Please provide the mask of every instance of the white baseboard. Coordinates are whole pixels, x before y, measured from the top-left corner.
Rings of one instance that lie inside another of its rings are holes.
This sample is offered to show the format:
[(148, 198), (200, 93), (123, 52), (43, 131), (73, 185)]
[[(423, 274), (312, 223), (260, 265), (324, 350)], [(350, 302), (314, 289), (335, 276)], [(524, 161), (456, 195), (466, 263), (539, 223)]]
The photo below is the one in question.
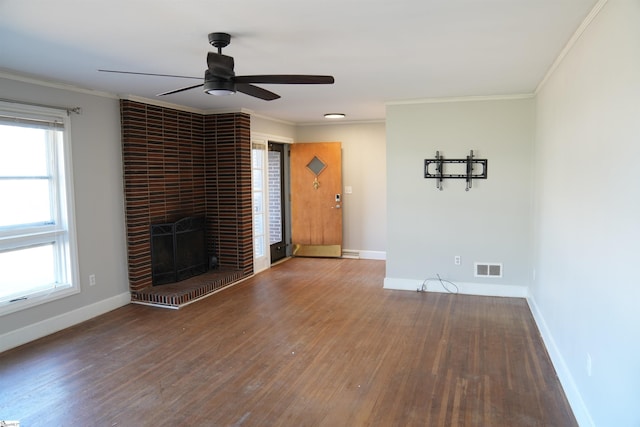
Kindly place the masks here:
[(556, 344), (543, 316), (538, 307), (533, 296), (528, 296), (527, 301), (548, 352), (566, 396), (568, 400), (579, 426), (590, 426), (595, 427), (595, 425), (570, 372)]
[(342, 254), (342, 258), (361, 259), (382, 260), (386, 260), (386, 252), (384, 251), (357, 250), (351, 249), (343, 249)]
[[(457, 293), (469, 295), (505, 297), (526, 298), (528, 295), (528, 288), (524, 286), (496, 284), (475, 282), (454, 282), (457, 288)], [(384, 282), (384, 289), (415, 291), (422, 289), (424, 280), (392, 278), (385, 277)], [(448, 293), (456, 289), (445, 281), (446, 288), (444, 288), (436, 278), (427, 282), (425, 291), (432, 292)]]
[(11, 331), (0, 336), (0, 352), (2, 352), (59, 331), (115, 309), (130, 303), (131, 297), (129, 291), (110, 298), (53, 317), (21, 328), (17, 330)]
[(382, 260), (386, 260), (386, 252), (384, 251), (375, 251), (361, 250), (360, 253), (360, 257), (361, 259)]
[(387, 253), (383, 251), (360, 251), (360, 258), (365, 259), (373, 259), (386, 260), (387, 258)]

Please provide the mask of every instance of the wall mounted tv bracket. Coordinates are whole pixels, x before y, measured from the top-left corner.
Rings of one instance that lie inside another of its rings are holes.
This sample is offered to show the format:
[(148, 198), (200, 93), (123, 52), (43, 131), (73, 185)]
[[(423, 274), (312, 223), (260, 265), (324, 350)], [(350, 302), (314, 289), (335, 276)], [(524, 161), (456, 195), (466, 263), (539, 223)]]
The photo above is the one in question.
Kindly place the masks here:
[[(436, 179), (436, 188), (441, 191), (443, 190), (442, 181), (445, 179), (466, 179), (466, 192), (472, 187), (472, 179), (487, 179), (487, 159), (475, 159), (472, 149), (469, 154), (465, 159), (445, 159), (441, 156), (439, 151), (436, 151), (436, 155), (435, 159), (425, 159), (424, 164), (424, 178)], [(445, 173), (444, 168), (444, 164), (466, 164), (466, 173), (452, 174), (454, 173)], [(480, 169), (481, 165), (481, 171), (477, 171)]]

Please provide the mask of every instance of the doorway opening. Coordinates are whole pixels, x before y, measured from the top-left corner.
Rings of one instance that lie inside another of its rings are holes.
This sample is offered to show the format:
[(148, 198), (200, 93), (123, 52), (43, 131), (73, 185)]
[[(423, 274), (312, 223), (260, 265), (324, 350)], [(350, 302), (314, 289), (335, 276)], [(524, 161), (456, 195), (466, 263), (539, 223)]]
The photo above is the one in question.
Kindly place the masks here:
[(291, 232), (290, 159), (290, 143), (280, 141), (254, 134), (252, 138), (252, 148), (251, 152), (252, 166), (253, 258), (254, 274), (267, 269), (273, 264), (286, 258), (292, 256)]
[(291, 255), (290, 224), (290, 207), (289, 198), (285, 196), (289, 193), (289, 146), (286, 144), (269, 141), (268, 146), (267, 160), (268, 190), (268, 219), (270, 258), (271, 265)]

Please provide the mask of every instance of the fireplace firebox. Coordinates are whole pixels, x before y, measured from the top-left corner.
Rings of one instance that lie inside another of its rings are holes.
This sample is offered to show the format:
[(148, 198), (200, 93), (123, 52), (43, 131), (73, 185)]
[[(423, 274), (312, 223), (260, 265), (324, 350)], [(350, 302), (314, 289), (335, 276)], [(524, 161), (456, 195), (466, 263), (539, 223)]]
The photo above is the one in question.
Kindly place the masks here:
[(204, 273), (208, 270), (209, 263), (206, 246), (205, 227), (205, 217), (186, 217), (174, 223), (156, 224), (150, 226), (151, 237), (152, 284), (155, 286), (177, 282)]

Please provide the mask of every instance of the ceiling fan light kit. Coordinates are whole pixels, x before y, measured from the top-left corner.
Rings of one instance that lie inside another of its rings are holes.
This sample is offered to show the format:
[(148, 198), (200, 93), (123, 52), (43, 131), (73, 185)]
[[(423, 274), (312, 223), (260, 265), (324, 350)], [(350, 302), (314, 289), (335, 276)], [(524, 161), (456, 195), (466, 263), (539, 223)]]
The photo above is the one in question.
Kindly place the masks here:
[[(222, 55), (222, 49), (230, 44), (231, 36), (227, 33), (215, 32), (208, 35), (209, 43), (216, 48), (218, 52), (207, 52), (207, 67), (203, 83), (161, 93), (156, 96), (164, 96), (178, 93), (203, 86), (204, 93), (212, 95), (229, 95), (239, 92), (264, 100), (271, 101), (281, 97), (270, 91), (254, 85), (254, 83), (261, 84), (333, 84), (335, 79), (331, 76), (319, 75), (262, 75), (236, 76), (234, 70), (234, 57)], [(104, 72), (156, 76), (188, 78), (196, 78), (183, 76), (110, 70), (97, 70)]]
[(203, 87), (205, 93), (212, 95), (221, 96), (230, 95), (236, 93), (236, 89), (234, 84), (229, 81), (216, 79), (214, 80), (205, 80)]
[(210, 95), (221, 96), (225, 96), (230, 95), (236, 93), (236, 91), (235, 90), (225, 89), (218, 89), (212, 88), (214, 89), (206, 89), (205, 92)]

